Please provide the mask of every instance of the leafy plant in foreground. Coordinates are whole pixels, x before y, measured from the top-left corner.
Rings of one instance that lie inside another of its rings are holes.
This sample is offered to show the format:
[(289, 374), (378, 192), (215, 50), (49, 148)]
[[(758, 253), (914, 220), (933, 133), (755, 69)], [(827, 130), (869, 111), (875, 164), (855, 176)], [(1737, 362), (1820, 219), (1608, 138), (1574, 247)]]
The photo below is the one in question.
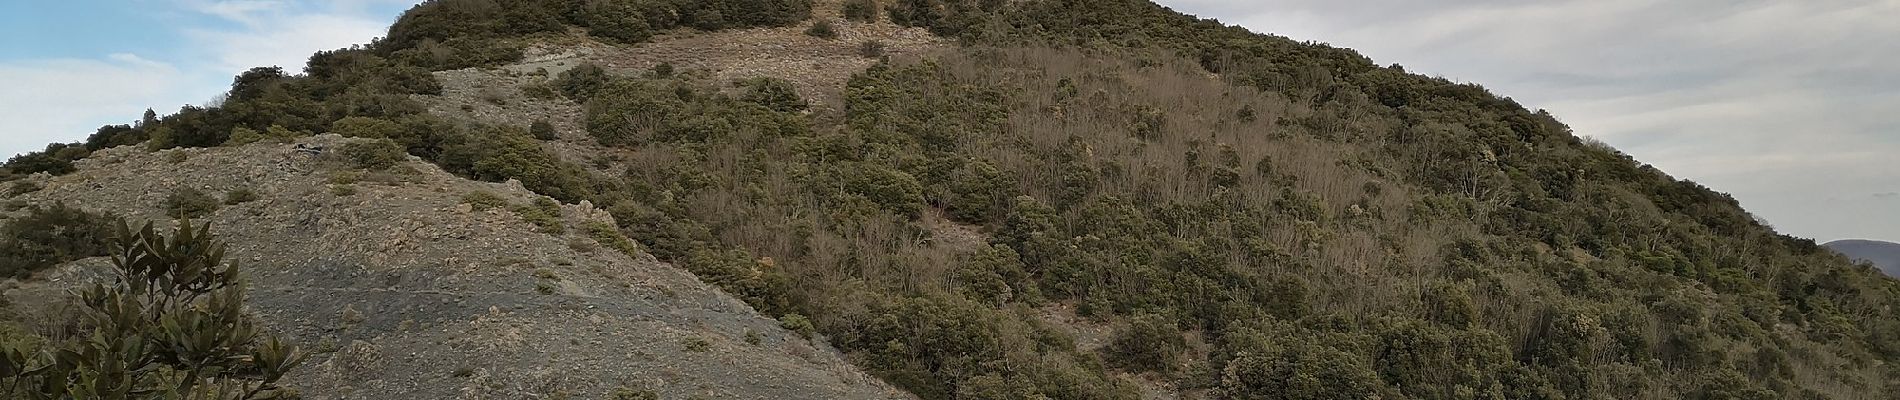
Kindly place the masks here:
[(136, 232), (122, 222), (117, 230), (112, 261), (119, 278), (112, 284), (98, 283), (79, 291), (84, 332), (74, 339), (33, 348), (13, 342), (0, 349), (0, 393), (11, 399), (178, 399), (256, 400), (294, 398), (296, 393), (277, 384), (306, 358), (304, 352), (263, 331), (245, 314), (243, 285), (237, 266), (224, 263), (224, 247), (210, 234), (208, 225), (195, 227), (185, 221), (169, 239), (148, 224)]

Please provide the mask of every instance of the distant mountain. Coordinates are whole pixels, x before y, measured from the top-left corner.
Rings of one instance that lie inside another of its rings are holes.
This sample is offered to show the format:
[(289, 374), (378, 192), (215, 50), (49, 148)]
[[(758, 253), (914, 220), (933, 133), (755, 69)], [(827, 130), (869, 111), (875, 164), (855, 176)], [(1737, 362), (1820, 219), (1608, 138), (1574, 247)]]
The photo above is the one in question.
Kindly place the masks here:
[(1900, 243), (1870, 240), (1841, 240), (1828, 243), (1825, 246), (1847, 256), (1851, 259), (1869, 261), (1888, 275), (1900, 277)]

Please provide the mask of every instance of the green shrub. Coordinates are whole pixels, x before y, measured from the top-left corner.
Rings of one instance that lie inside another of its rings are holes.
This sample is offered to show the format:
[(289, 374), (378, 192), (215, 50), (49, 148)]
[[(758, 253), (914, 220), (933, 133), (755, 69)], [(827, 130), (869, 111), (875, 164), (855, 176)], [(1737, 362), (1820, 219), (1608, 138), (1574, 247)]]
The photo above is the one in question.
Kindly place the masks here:
[(554, 82), (560, 93), (577, 102), (585, 103), (612, 81), (612, 77), (608, 74), (605, 68), (593, 63), (584, 63), (562, 73)]
[(471, 205), (471, 208), (476, 211), (484, 211), (488, 210), (508, 207), (509, 202), (491, 192), (485, 191), (475, 191), (465, 194), (461, 202)]
[(685, 350), (691, 352), (706, 352), (711, 350), (712, 343), (705, 338), (696, 336), (683, 339), (681, 342)]
[(195, 219), (206, 217), (219, 209), (221, 205), (221, 200), (198, 189), (189, 187), (184, 187), (175, 190), (167, 196), (162, 205), (167, 215), (180, 218)]
[(952, 176), (942, 202), (952, 217), (959, 221), (980, 224), (1000, 219), (1007, 211), (1010, 199), (1015, 195), (1018, 183), (1014, 176), (985, 161), (976, 161), (967, 164)]
[[(533, 99), (546, 101), (559, 99), (562, 95), (559, 91), (554, 88), (549, 82), (535, 82), (521, 85), (518, 89), (525, 96)], [(545, 69), (541, 71), (545, 74)]]
[(656, 392), (648, 389), (637, 389), (621, 387), (614, 390), (610, 400), (659, 400), (660, 398)]
[(591, 238), (602, 245), (628, 255), (637, 255), (641, 253), (638, 245), (626, 236), (616, 227), (609, 223), (599, 221), (588, 224), (586, 227)]
[(554, 235), (560, 235), (566, 232), (565, 222), (563, 221), (559, 203), (547, 198), (538, 198), (531, 204), (512, 208), (514, 212), (525, 221), (536, 226), (538, 232)]
[(407, 154), (401, 146), (392, 141), (386, 140), (361, 141), (348, 143), (343, 146), (339, 153), (355, 167), (370, 170), (387, 170), (407, 160)]
[(884, 42), (877, 40), (868, 40), (860, 43), (858, 50), (859, 55), (866, 58), (879, 58), (885, 56), (887, 46)]
[(879, 7), (876, 0), (845, 0), (841, 7), (841, 14), (847, 19), (862, 22), (874, 22), (878, 19), (879, 11)]
[(1228, 358), (1221, 360), (1222, 372), (1214, 389), (1214, 398), (1311, 400), (1330, 399), (1360, 399), (1377, 397), (1383, 385), (1377, 374), (1358, 356), (1330, 346), (1316, 343), (1310, 338), (1295, 336), (1301, 333), (1267, 335), (1250, 329), (1229, 333), (1216, 353)]
[(529, 131), (532, 136), (538, 140), (557, 140), (559, 137), (555, 127), (547, 121), (543, 120), (537, 120), (530, 125)]
[(6, 172), (13, 175), (28, 175), (42, 172), (54, 175), (62, 175), (76, 171), (73, 161), (88, 156), (91, 152), (82, 146), (57, 143), (50, 144), (42, 151), (23, 154), (12, 157), (3, 165)]
[(310, 136), (309, 132), (300, 132), (292, 131), (281, 126), (274, 125), (262, 132), (241, 126), (234, 128), (222, 146), (237, 146), (258, 143), (287, 143), (296, 137)]
[(804, 316), (796, 313), (792, 313), (781, 316), (779, 320), (781, 328), (794, 332), (807, 339), (811, 339), (815, 333), (816, 329), (810, 320)]
[(75, 260), (107, 255), (109, 251), (108, 245), (117, 216), (94, 214), (62, 203), (47, 207), (30, 207), (23, 217), (5, 220), (0, 229), (0, 265), (0, 277), (23, 278), (37, 271)]
[(1157, 314), (1145, 314), (1132, 317), (1129, 325), (1104, 349), (1110, 361), (1119, 368), (1133, 371), (1164, 372), (1174, 371), (1181, 353), (1185, 350), (1185, 344), (1180, 331), (1172, 319)]
[(688, 102), (676, 95), (672, 85), (658, 81), (644, 81), (625, 80), (613, 82), (599, 92), (599, 96), (588, 101), (585, 114), (587, 129), (590, 135), (605, 146), (629, 146), (642, 144), (653, 139), (664, 131), (679, 124), (680, 115), (688, 106)]
[(1425, 307), (1425, 319), (1431, 321), (1462, 329), (1476, 323), (1478, 317), (1476, 308), (1470, 296), (1462, 286), (1443, 284), (1437, 284), (1427, 289), (1423, 295), (1422, 302)]
[(740, 100), (760, 105), (777, 112), (796, 112), (806, 110), (809, 106), (807, 102), (801, 98), (796, 89), (790, 82), (774, 78), (763, 77), (746, 80), (743, 84), (744, 90)]
[(520, 127), (490, 127), (474, 133), (453, 131), (441, 138), (439, 152), (432, 160), (447, 171), (476, 180), (502, 182), (511, 179), (517, 179), (529, 190), (565, 201), (578, 201), (591, 195), (593, 189), (586, 182), (593, 174), (578, 166), (563, 161)]
[(224, 205), (236, 205), (255, 201), (259, 199), (258, 194), (248, 187), (241, 187), (229, 190), (225, 193), (223, 201)]
[(182, 224), (169, 239), (148, 224), (138, 231), (121, 224), (115, 231), (113, 262), (118, 282), (90, 284), (79, 290), (78, 313), (66, 317), (76, 329), (60, 340), (24, 348), (15, 341), (0, 350), (0, 396), (17, 399), (96, 398), (168, 398), (273, 399), (296, 395), (279, 384), (306, 357), (305, 353), (278, 337), (265, 334), (245, 309), (239, 269), (223, 260), (222, 244), (203, 227)]
[(828, 20), (819, 20), (811, 25), (804, 33), (809, 36), (825, 39), (835, 39), (839, 36), (832, 22)]

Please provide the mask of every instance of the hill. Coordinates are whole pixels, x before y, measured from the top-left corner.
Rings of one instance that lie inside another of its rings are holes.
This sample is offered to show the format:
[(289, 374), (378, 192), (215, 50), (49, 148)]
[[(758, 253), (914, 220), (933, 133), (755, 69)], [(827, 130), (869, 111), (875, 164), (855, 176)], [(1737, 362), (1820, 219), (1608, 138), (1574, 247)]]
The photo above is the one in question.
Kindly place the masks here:
[[(1378, 65), (1351, 50), (1254, 33), (1135, 0), (565, 1), (437, 0), (418, 5), (371, 45), (316, 54), (301, 75), (263, 67), (238, 76), (225, 103), (103, 128), (84, 143), (60, 144), (6, 163), (17, 211), (67, 200), (97, 212), (145, 215), (165, 199), (140, 181), (102, 176), (228, 176), (312, 140), (386, 146), (440, 189), (385, 192), (370, 175), (286, 174), (287, 196), (365, 215), (325, 220), (303, 206), (214, 213), (256, 260), (286, 260), (288, 273), (259, 266), (258, 317), (305, 340), (381, 344), (377, 354), (409, 354), (367, 382), (334, 372), (349, 350), (322, 360), (299, 380), (321, 399), (369, 390), (386, 397), (482, 392), (480, 371), (573, 371), (583, 394), (604, 393), (619, 373), (670, 397), (877, 397), (885, 383), (923, 399), (1693, 398), (1886, 398), (1896, 391), (1900, 286), (1816, 244), (1762, 227), (1730, 197), (1670, 176), (1603, 145), (1580, 138), (1548, 112), (1529, 109), (1484, 89)], [(506, 293), (436, 314), (446, 321), (499, 321), (491, 343), (504, 356), (477, 355), (455, 337), (401, 336), (408, 324), (364, 317), (364, 336), (324, 332), (286, 316), (327, 315), (354, 304), (390, 311), (432, 302), (374, 290), (413, 283), (433, 292)], [(457, 202), (498, 205), (486, 215), (513, 222), (514, 232), (451, 229), (469, 217), (448, 213), (402, 219), (382, 210), (461, 209)], [(416, 231), (452, 231), (456, 248), (403, 250)], [(613, 284), (686, 275), (652, 296)], [(25, 271), (74, 257), (21, 257)], [(442, 376), (419, 365), (482, 364)], [(378, 229), (308, 230), (343, 223), (392, 224)], [(490, 186), (501, 202), (459, 193)], [(201, 151), (230, 161), (194, 163)], [(20, 285), (48, 285), (45, 273)]]
[[(811, 343), (679, 270), (638, 252), (626, 255), (614, 249), (615, 235), (589, 229), (613, 223), (610, 216), (587, 205), (558, 205), (517, 185), (468, 181), (424, 163), (399, 159), (381, 168), (364, 168), (343, 154), (364, 141), (330, 135), (296, 139), (294, 144), (265, 144), (152, 152), (130, 147), (102, 150), (80, 162), (71, 174), (27, 178), (41, 189), (9, 199), (35, 207), (62, 205), (142, 221), (167, 221), (167, 199), (182, 193), (209, 193), (215, 198), (198, 220), (211, 224), (228, 246), (229, 258), (247, 268), (250, 307), (260, 321), (317, 354), (289, 383), (311, 398), (509, 398), (561, 396), (604, 398), (617, 389), (651, 390), (670, 397), (696, 395), (737, 398), (904, 398), (875, 379), (855, 372), (823, 343)], [(39, 332), (65, 308), (61, 294), (74, 282), (100, 278), (102, 262), (92, 258), (7, 289), (10, 310)], [(250, 193), (226, 203), (226, 193)], [(327, 149), (316, 155), (298, 148)]]
[(1869, 240), (1840, 240), (1825, 244), (1825, 246), (1853, 260), (1869, 262), (1890, 276), (1900, 276), (1900, 244), (1889, 242)]

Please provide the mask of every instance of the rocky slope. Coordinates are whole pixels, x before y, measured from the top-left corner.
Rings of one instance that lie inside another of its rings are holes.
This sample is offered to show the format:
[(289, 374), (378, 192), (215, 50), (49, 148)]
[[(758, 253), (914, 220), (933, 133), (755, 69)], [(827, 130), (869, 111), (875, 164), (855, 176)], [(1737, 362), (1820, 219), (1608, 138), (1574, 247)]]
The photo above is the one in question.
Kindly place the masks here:
[[(168, 219), (158, 207), (170, 193), (188, 187), (215, 194), (245, 187), (258, 194), (258, 200), (225, 207), (206, 219), (230, 246), (230, 260), (241, 263), (251, 281), (251, 306), (263, 321), (318, 353), (292, 383), (310, 399), (420, 399), (605, 398), (617, 390), (650, 390), (667, 398), (777, 399), (782, 398), (904, 398), (899, 392), (857, 371), (821, 342), (804, 339), (684, 271), (641, 254), (627, 255), (600, 244), (588, 226), (613, 222), (588, 204), (561, 206), (560, 229), (528, 223), (505, 207), (481, 210), (463, 200), (471, 193), (489, 193), (511, 204), (528, 204), (539, 197), (517, 185), (470, 182), (413, 159), (387, 171), (360, 171), (334, 155), (350, 138), (320, 136), (291, 143), (151, 152), (129, 147), (102, 151), (79, 164), (79, 172), (58, 177), (32, 177), (45, 189), (13, 199), (38, 206), (60, 202), (98, 212), (112, 212), (134, 221)], [(94, 276), (103, 260), (93, 258), (49, 273), (43, 281), (9, 289), (10, 300), (41, 313), (60, 312), (55, 298), (71, 283)], [(297, 146), (329, 149), (320, 154), (297, 150)]]

